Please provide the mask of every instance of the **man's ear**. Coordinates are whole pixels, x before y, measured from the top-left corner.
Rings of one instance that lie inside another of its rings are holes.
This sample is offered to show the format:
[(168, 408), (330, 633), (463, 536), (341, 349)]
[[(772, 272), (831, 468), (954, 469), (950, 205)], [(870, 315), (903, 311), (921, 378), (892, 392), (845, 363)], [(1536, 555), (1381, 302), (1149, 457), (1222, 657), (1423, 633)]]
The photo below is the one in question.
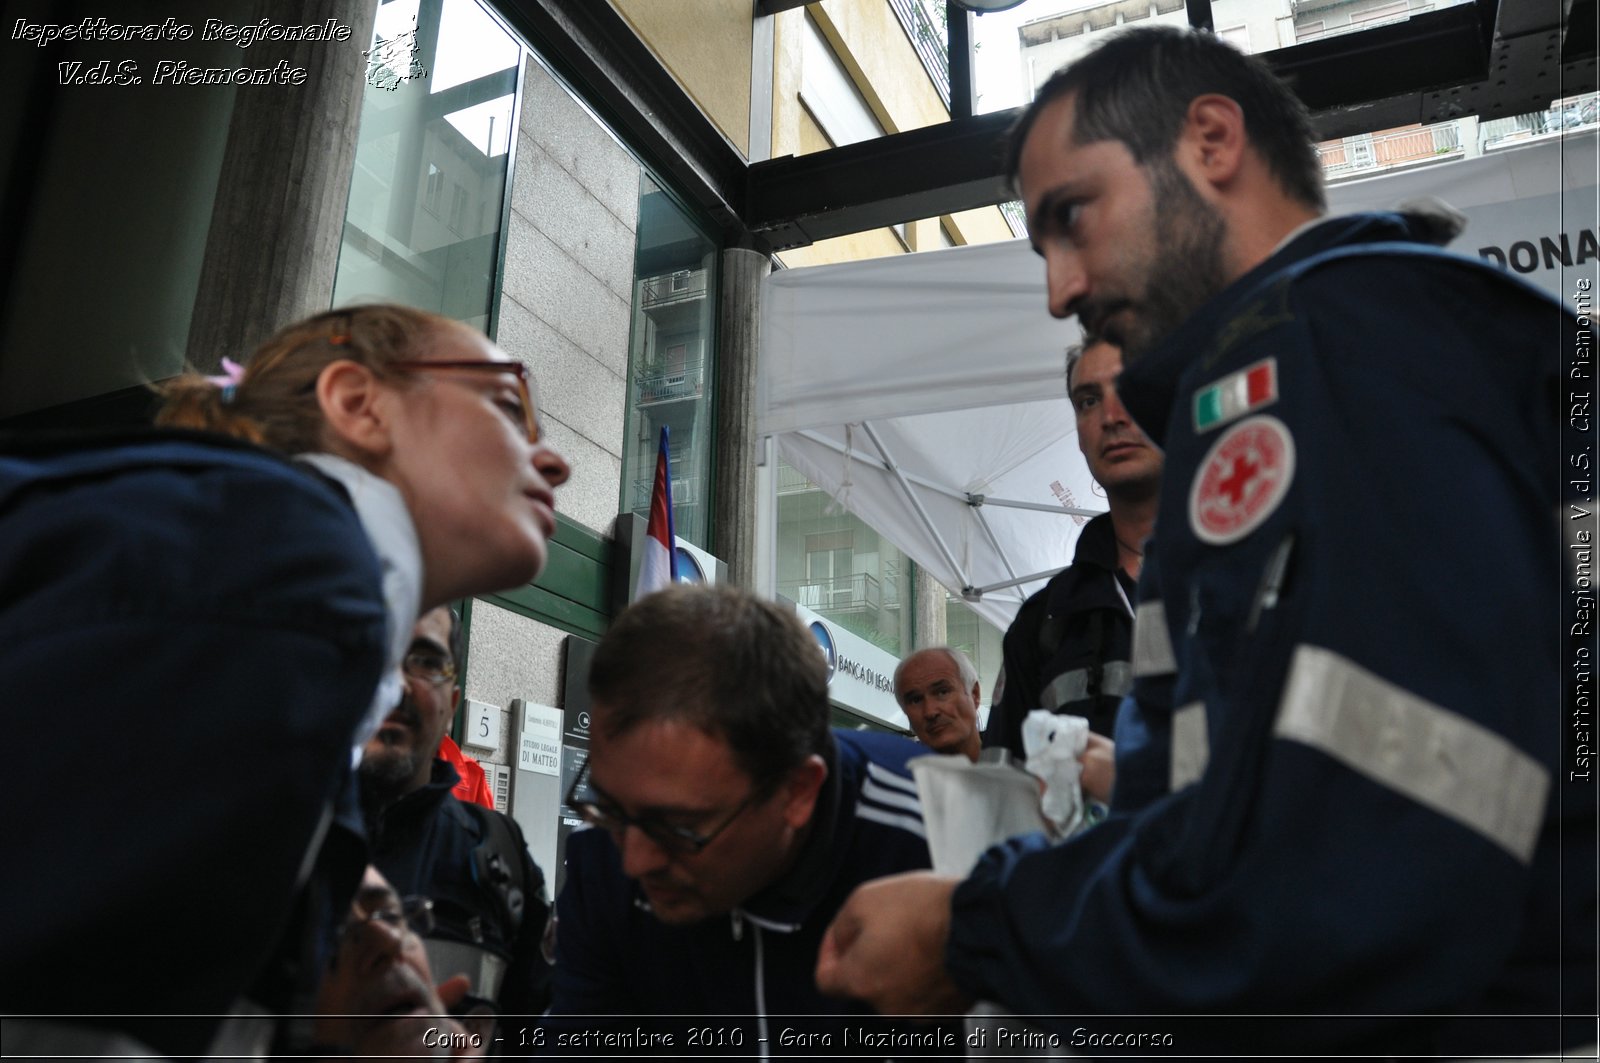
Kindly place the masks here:
[(322, 370), (316, 381), (316, 394), (325, 424), (333, 442), (341, 451), (352, 451), (359, 457), (377, 459), (386, 456), (392, 444), (391, 426), (379, 382), (369, 369), (350, 360), (342, 359), (331, 363)]
[(1248, 142), (1242, 110), (1236, 101), (1221, 94), (1204, 94), (1190, 102), (1177, 147), (1179, 164), (1197, 185), (1201, 183), (1220, 190), (1232, 182), (1240, 170)]
[(783, 789), (785, 799), (784, 812), (785, 819), (791, 829), (798, 830), (810, 821), (821, 787), (828, 775), (826, 764), (821, 756), (813, 754), (791, 771)]

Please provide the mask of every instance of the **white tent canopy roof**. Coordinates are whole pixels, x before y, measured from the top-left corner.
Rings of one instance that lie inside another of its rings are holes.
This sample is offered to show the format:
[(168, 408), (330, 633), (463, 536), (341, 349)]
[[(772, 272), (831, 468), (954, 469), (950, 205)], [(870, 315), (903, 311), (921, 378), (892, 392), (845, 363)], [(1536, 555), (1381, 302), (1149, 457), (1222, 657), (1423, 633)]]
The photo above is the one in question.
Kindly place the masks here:
[[(1003, 628), (1038, 578), (1069, 561), (1080, 521), (1062, 517), (1062, 501), (1086, 514), (1106, 508), (1073, 441), (1074, 420), (1062, 386), (1063, 353), (1078, 329), (1041, 313), (1039, 265), (1032, 255), (1006, 243), (774, 273), (763, 296), (762, 363), (758, 401), (759, 431), (776, 435), (784, 458), (957, 593), (989, 587), (973, 603), (980, 614)], [(1035, 511), (998, 505), (1010, 501), (1042, 507)], [(1019, 586), (995, 587), (1029, 575), (1036, 578)], [(969, 496), (984, 496), (983, 506), (969, 505)]]
[[(772, 273), (765, 283), (756, 412), (758, 435), (775, 437), (785, 459), (1002, 629), (1048, 574), (1069, 563), (1084, 516), (1107, 506), (1073, 439), (1074, 419), (1063, 389), (1064, 350), (1080, 337), (1076, 323), (1056, 321), (1046, 314), (1042, 265), (1023, 240)], [(1491, 246), (1521, 265), (1538, 259), (1527, 277), (1562, 298), (1574, 291), (1577, 276), (1595, 276), (1595, 258), (1580, 263), (1582, 236), (1594, 242), (1596, 137), (1593, 133), (1541, 141), (1467, 160), (1337, 185), (1329, 190), (1334, 213), (1387, 208), (1424, 195), (1437, 196), (1466, 213), (1469, 227), (1453, 246), (1470, 254)], [(1558, 248), (1565, 237), (1574, 264), (1567, 268), (1544, 252), (1542, 239)]]

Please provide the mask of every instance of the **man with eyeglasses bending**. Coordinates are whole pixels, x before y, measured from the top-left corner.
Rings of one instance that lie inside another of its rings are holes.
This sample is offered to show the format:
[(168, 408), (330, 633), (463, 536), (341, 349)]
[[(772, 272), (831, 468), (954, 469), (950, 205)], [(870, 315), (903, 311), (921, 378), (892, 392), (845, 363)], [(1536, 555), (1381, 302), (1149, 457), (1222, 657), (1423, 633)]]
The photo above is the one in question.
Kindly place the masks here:
[(360, 794), (373, 863), (400, 893), (433, 898), (433, 928), (425, 939), (432, 968), (441, 978), (463, 973), (470, 979), (472, 998), (493, 1004), (501, 1014), (530, 1015), (542, 1011), (548, 997), (548, 967), (539, 948), (548, 913), (543, 877), (514, 821), (498, 812), (459, 800), (452, 792), (459, 775), (438, 753), (461, 696), (454, 681), (463, 640), (460, 626), (449, 607), (426, 612), (417, 622), (403, 663), (405, 694), (364, 747), (359, 772)]
[(479, 1013), (456, 1021), (447, 1008), (462, 1001), (468, 989), (466, 977), (453, 976), (437, 986), (422, 941), (434, 926), (432, 901), (425, 897), (401, 897), (375, 868), (368, 866), (340, 930), (338, 942), (315, 997), (314, 1040), (302, 1053), (306, 1058), (384, 1057), (469, 1058), (483, 1055), (490, 1044), (492, 1021)]
[[(901, 736), (829, 729), (827, 678), (820, 649), (792, 611), (732, 588), (681, 585), (647, 596), (620, 615), (595, 650), (589, 680), (591, 699), (591, 751), (566, 801), (596, 829), (578, 830), (567, 841), (565, 885), (558, 899), (553, 1001), (537, 1048), (594, 1051), (592, 1018), (563, 1021), (559, 1016), (626, 1016), (613, 1035), (672, 1033), (674, 1051), (757, 1053), (789, 1033), (831, 1037), (831, 1046), (873, 1056), (874, 1043), (842, 1042), (866, 1031), (894, 1037), (895, 1025), (863, 1018), (869, 1011), (822, 996), (812, 976), (823, 929), (856, 883), (930, 865), (918, 798), (905, 761), (925, 751)], [(934, 1046), (947, 1029), (906, 1027), (894, 1050), (900, 1054)], [(652, 1023), (634, 1016), (696, 1016), (695, 1031), (659, 1019)], [(645, 1042), (616, 1041), (608, 1047), (646, 1047)]]

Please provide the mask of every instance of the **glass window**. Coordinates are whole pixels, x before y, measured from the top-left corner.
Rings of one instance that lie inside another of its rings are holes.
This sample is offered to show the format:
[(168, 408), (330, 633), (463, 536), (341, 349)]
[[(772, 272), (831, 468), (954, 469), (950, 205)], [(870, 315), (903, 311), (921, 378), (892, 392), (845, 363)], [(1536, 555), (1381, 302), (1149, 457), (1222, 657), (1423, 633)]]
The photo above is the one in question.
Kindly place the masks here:
[(1003, 664), (1002, 644), (1004, 631), (973, 612), (959, 596), (946, 594), (946, 644), (964, 652), (972, 661), (977, 672), (980, 685), (980, 705), (986, 707), (993, 703), (996, 682)]
[(689, 214), (647, 176), (641, 176), (630, 359), (630, 408), (623, 467), (624, 509), (648, 517), (661, 427), (668, 427), (675, 534), (699, 547), (707, 546), (710, 508), (710, 446), (713, 405), (711, 362), (717, 262), (715, 244), (693, 223)]
[(517, 41), (475, 0), (391, 0), (379, 7), (369, 59), (356, 161), (335, 284), (334, 305), (382, 299), (428, 309), (487, 330), (492, 307), (509, 152), (522, 51)]
[(800, 96), (802, 102), (835, 147), (882, 137), (884, 129), (814, 20), (809, 16), (804, 20)]
[(776, 462), (777, 511), (775, 560), (777, 593), (823, 616), (890, 653), (900, 655), (912, 645), (910, 609), (912, 564), (898, 549), (854, 515), (841, 510), (827, 494), (808, 481), (805, 476), (783, 461)]

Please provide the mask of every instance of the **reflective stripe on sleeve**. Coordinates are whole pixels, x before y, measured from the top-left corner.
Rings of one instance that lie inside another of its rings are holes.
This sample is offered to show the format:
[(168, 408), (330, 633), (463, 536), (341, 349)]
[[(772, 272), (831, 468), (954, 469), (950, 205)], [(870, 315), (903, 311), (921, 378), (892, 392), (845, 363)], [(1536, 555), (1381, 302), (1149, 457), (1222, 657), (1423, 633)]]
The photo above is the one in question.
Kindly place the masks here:
[[(1059, 675), (1046, 686), (1041, 693), (1042, 707), (1054, 711), (1088, 697), (1089, 669), (1080, 668)], [(1129, 663), (1124, 661), (1107, 661), (1101, 667), (1101, 688), (1099, 694), (1121, 698), (1130, 691), (1132, 686), (1132, 675)]]
[(1176, 671), (1176, 661), (1167, 628), (1163, 601), (1140, 602), (1137, 610), (1133, 630), (1132, 675), (1136, 678), (1169, 674)]
[(1195, 702), (1175, 710), (1172, 715), (1171, 736), (1170, 791), (1174, 792), (1196, 781), (1203, 775), (1209, 760), (1209, 741), (1205, 703)]
[(1525, 864), (1530, 861), (1542, 821), (1550, 780), (1549, 771), (1502, 736), (1461, 715), (1424, 700), (1326, 648), (1301, 645), (1295, 653), (1275, 727), (1276, 736), (1316, 748), (1371, 779), (1474, 830)]

